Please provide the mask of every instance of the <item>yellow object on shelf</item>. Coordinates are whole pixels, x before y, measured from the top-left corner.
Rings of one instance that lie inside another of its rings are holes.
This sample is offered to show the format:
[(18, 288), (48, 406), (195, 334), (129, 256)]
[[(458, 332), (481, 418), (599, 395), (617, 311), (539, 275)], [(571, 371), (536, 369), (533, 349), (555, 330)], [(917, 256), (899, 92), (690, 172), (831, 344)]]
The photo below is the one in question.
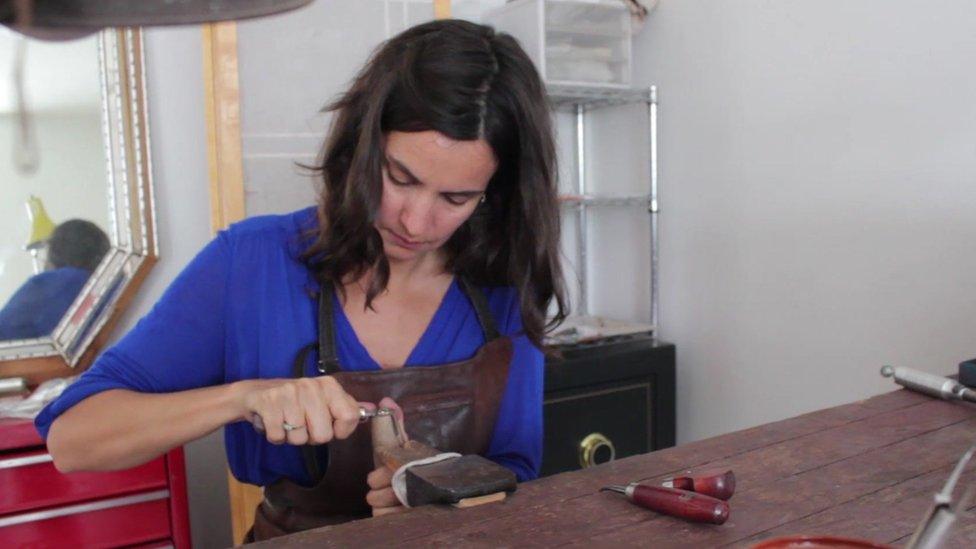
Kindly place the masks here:
[(446, 19), (451, 17), (451, 0), (434, 0), (433, 5), (434, 11), (434, 15), (435, 19)]
[(47, 213), (41, 199), (32, 194), (26, 203), (28, 214), (31, 224), (31, 231), (25, 249), (30, 250), (34, 250), (43, 246), (45, 242), (51, 235), (55, 229), (55, 225)]

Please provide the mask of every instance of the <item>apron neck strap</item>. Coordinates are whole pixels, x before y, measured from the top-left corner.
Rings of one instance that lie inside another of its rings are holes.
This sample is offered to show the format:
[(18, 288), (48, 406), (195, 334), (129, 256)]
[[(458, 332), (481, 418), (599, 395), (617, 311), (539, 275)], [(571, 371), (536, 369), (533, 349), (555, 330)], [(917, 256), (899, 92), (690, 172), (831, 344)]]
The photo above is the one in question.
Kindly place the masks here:
[(322, 282), (318, 298), (318, 324), (319, 332), (318, 336), (319, 358), (317, 366), (320, 374), (331, 375), (340, 371), (335, 342), (335, 327), (333, 311), (334, 305), (334, 287), (331, 282)]
[[(318, 296), (318, 324), (319, 328), (318, 341), (319, 359), (317, 365), (320, 374), (331, 375), (340, 370), (336, 349), (335, 336), (335, 326), (333, 313), (335, 297), (333, 284), (329, 282), (322, 282)], [(500, 335), (490, 310), (484, 293), (462, 276), (458, 276), (457, 280), (460, 288), (472, 304), (482, 330), (486, 343), (497, 339)], [(295, 377), (302, 377), (304, 365), (307, 358), (307, 354), (315, 345), (310, 345), (300, 351), (300, 362), (296, 361), (296, 367)]]
[(486, 343), (495, 340), (500, 336), (495, 323), (488, 306), (487, 300), (483, 292), (471, 283), (466, 277), (458, 276), (457, 279), (460, 287), (471, 303), (474, 309), (483, 332)]

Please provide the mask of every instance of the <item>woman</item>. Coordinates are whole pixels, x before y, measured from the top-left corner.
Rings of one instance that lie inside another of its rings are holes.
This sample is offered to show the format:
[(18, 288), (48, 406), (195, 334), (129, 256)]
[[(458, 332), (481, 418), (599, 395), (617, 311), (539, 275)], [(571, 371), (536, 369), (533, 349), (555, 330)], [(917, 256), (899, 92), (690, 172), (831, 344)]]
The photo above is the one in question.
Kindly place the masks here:
[[(411, 28), (381, 46), (332, 109), (336, 114), (317, 169), (323, 180), (319, 209), (246, 220), (221, 233), (182, 272), (152, 311), (36, 420), (61, 471), (131, 467), (224, 426), (231, 472), (242, 481), (266, 486), (266, 498), (257, 511), (254, 535), (259, 538), (398, 509), (389, 485), (391, 471), (376, 469), (360, 441), (368, 429), (357, 428), (360, 407), (403, 405), (408, 434), (444, 450), (476, 451), (512, 470), (521, 481), (537, 477), (541, 454), (542, 334), (564, 318), (564, 296), (558, 260), (558, 216), (553, 139), (542, 82), (527, 56), (512, 38), (464, 21), (436, 21)], [(248, 423), (259, 416), (266, 430), (261, 435)], [(545, 312), (553, 302), (555, 314), (547, 325)]]
[(47, 257), (44, 271), (32, 276), (20, 286), (0, 311), (0, 340), (26, 339), (43, 337), (51, 334), (111, 247), (108, 237), (95, 223), (81, 219), (71, 219), (58, 225), (47, 241)]

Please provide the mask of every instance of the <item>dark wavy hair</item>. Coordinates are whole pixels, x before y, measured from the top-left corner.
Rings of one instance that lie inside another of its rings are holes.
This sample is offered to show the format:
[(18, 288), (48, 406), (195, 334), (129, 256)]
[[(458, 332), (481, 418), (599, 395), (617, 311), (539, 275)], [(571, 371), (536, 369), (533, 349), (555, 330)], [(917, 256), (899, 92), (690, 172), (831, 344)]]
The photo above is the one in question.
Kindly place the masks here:
[[(449, 270), (481, 286), (515, 286), (520, 299), (524, 332), (540, 348), (544, 333), (559, 324), (566, 316), (566, 300), (559, 258), (559, 208), (557, 199), (555, 145), (544, 86), (532, 62), (513, 37), (495, 31), (490, 27), (459, 20), (437, 20), (410, 28), (379, 47), (344, 94), (325, 109), (334, 112), (332, 125), (317, 164), (311, 167), (321, 178), (319, 227), (314, 243), (302, 255), (317, 278), (340, 286), (348, 275), (358, 277), (373, 269), (375, 274), (367, 291), (367, 307), (386, 286), (390, 272), (380, 235), (373, 225), (382, 198), (383, 136), (389, 131), (412, 132), (433, 130), (456, 140), (486, 139), (499, 162), (486, 190), (486, 199), (445, 244)], [(547, 309), (554, 300), (555, 314), (546, 322)]]
[(48, 240), (47, 262), (52, 268), (73, 267), (93, 272), (111, 247), (108, 237), (96, 224), (86, 220), (78, 219), (72, 219), (62, 223), (57, 226)]

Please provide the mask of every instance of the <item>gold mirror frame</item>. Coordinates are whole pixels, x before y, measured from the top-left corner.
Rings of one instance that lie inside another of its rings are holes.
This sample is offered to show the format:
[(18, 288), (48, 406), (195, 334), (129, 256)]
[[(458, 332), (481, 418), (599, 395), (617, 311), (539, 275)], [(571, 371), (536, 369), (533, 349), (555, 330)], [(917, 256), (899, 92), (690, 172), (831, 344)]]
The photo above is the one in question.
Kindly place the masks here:
[(144, 71), (144, 55), (141, 29), (136, 28), (105, 29), (99, 33), (99, 61), (102, 90), (102, 126), (106, 155), (111, 248), (50, 336), (35, 339), (0, 341), (0, 377), (24, 377), (31, 387), (50, 378), (74, 375), (88, 367), (105, 343), (112, 329), (157, 258), (156, 234)]

